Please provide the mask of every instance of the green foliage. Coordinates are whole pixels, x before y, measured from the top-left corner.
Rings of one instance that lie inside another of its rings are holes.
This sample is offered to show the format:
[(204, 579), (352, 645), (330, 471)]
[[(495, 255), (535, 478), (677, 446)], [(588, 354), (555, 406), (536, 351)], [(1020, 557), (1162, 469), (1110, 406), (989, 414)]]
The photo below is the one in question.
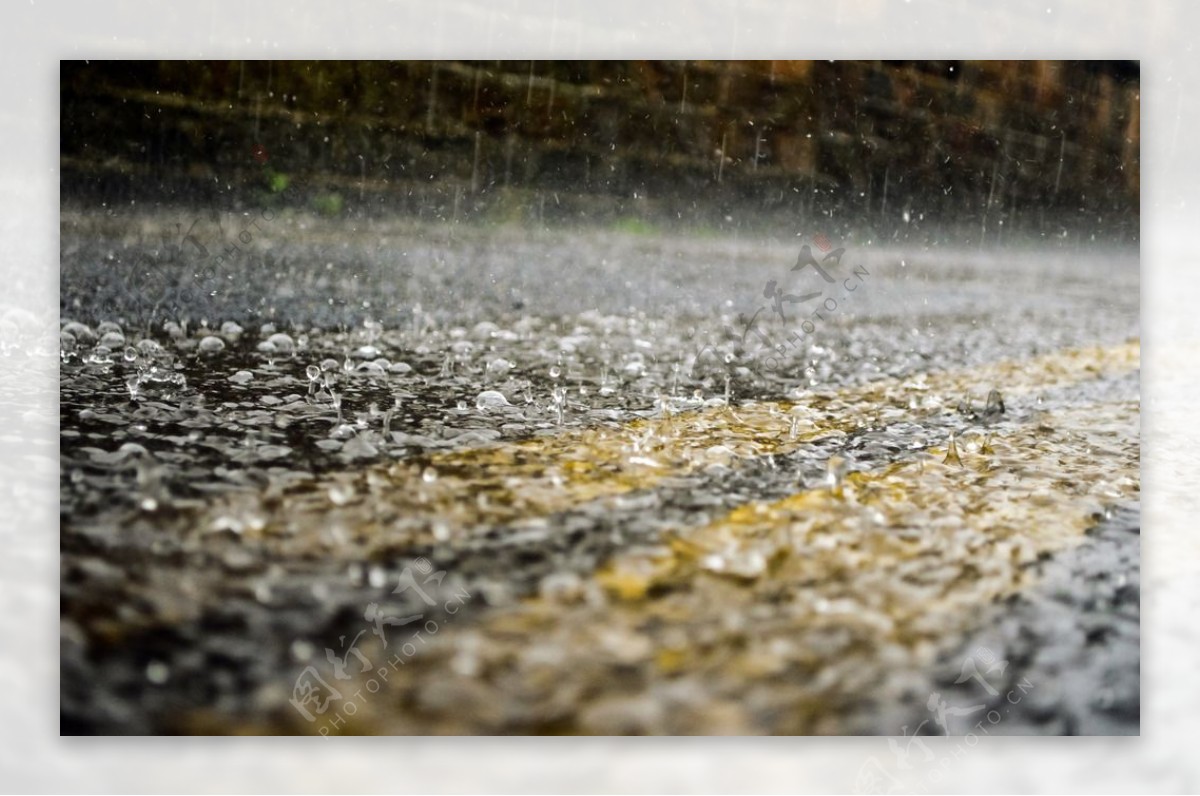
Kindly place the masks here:
[(656, 226), (647, 220), (635, 217), (624, 217), (616, 220), (613, 226), (616, 231), (634, 235), (650, 235), (657, 234), (658, 230)]
[(317, 213), (327, 216), (336, 216), (341, 214), (344, 208), (344, 200), (340, 193), (334, 192), (328, 193), (321, 193), (314, 196), (311, 201), (311, 206)]

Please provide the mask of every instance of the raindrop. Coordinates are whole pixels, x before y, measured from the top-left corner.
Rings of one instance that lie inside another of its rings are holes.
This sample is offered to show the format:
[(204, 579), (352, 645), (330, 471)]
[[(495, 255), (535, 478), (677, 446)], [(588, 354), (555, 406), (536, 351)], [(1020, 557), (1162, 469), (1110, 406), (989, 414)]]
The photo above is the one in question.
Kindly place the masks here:
[(277, 333), (270, 335), (266, 342), (272, 344), (275, 351), (285, 354), (291, 354), (295, 348), (295, 343), (291, 337), (284, 333)]
[(269, 605), (273, 598), (272, 590), (270, 584), (264, 580), (257, 583), (254, 590), (256, 600), (261, 603)]
[(386, 372), (384, 368), (376, 361), (367, 361), (359, 364), (355, 370), (356, 373), (363, 374), (370, 376), (383, 376)]
[(224, 350), (226, 344), (221, 338), (209, 335), (201, 339), (198, 345), (198, 349), (203, 353), (216, 353)]
[(827, 460), (826, 469), (825, 484), (831, 491), (840, 492), (843, 485), (845, 476), (847, 471), (847, 462), (844, 458), (837, 456), (832, 456)]
[(316, 650), (315, 646), (310, 642), (302, 640), (296, 640), (290, 646), (289, 650), (294, 660), (301, 663), (307, 663), (312, 657)]
[(495, 390), (487, 390), (480, 393), (476, 399), (476, 407), (480, 410), (507, 407), (511, 405), (503, 394)]
[(347, 483), (336, 483), (328, 487), (327, 493), (330, 500), (335, 506), (344, 506), (352, 500), (355, 494), (355, 491), (352, 485)]
[(166, 683), (170, 675), (170, 670), (166, 663), (157, 660), (153, 660), (146, 666), (145, 675), (147, 680), (154, 685), (162, 685)]
[(974, 408), (972, 404), (970, 396), (966, 395), (959, 403), (956, 410), (958, 413), (968, 417), (974, 418), (975, 416)]
[(112, 349), (122, 348), (125, 344), (125, 339), (124, 335), (116, 331), (111, 331), (104, 334), (101, 338), (99, 344)]
[(566, 387), (555, 387), (552, 394), (553, 400), (556, 407), (557, 422), (560, 426), (564, 421), (564, 414), (566, 399)]
[(512, 368), (514, 364), (503, 358), (496, 358), (488, 363), (487, 368), (487, 372), (497, 377), (504, 377)]
[(107, 346), (97, 345), (86, 359), (90, 364), (108, 365), (112, 362), (110, 357), (112, 352)]
[(94, 341), (96, 336), (92, 329), (84, 324), (73, 321), (68, 323), (63, 327), (62, 332), (71, 336), (75, 340), (81, 341), (86, 343)]

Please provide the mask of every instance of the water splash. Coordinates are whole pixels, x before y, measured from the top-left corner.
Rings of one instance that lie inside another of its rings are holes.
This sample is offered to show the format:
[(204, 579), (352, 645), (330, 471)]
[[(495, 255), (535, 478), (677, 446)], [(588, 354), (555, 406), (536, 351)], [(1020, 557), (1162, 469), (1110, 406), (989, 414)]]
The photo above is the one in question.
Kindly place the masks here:
[(985, 410), (985, 414), (989, 416), (995, 416), (1005, 413), (1005, 405), (1001, 394), (998, 389), (993, 389), (988, 393)]
[(963, 466), (959, 453), (957, 444), (955, 434), (951, 433), (948, 442), (946, 455), (942, 463), (949, 465)]

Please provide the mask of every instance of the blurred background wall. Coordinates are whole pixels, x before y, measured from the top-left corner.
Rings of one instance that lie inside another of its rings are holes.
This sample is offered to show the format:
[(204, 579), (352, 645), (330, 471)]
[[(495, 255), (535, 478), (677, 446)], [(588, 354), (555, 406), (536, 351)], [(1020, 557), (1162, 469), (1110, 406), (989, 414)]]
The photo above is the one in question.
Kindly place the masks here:
[(62, 62), (61, 67), (61, 193), (63, 201), (203, 204), (230, 210), (249, 204), (294, 204), (332, 215), (396, 213), (430, 219), (752, 228), (818, 224), (827, 231), (886, 240), (924, 229), (970, 242), (996, 242), (1020, 235), (1137, 239), (1139, 215), (1140, 76), (1137, 61), (569, 61), (277, 62)]

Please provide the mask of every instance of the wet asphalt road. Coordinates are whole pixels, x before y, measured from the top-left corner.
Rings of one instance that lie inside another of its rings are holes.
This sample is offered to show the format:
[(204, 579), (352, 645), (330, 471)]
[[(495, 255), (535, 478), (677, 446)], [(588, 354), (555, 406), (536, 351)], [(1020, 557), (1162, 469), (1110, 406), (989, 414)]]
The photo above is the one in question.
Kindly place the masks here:
[[(107, 215), (64, 209), (62, 227), (62, 616), (62, 728), (65, 733), (268, 732), (333, 732), (637, 732), (964, 733), (981, 721), (992, 734), (1137, 734), (1139, 710), (1138, 364), (1066, 367), (1060, 351), (1124, 346), (1139, 336), (1137, 254), (1069, 243), (981, 252), (889, 241), (833, 240), (841, 261), (794, 269), (803, 246), (822, 256), (820, 231), (784, 231), (775, 239), (332, 222), (312, 217), (192, 217), (187, 214)], [(915, 496), (873, 505), (865, 480), (844, 496), (840, 478), (917, 462), (920, 475), (897, 475), (892, 491), (936, 492), (951, 433), (968, 468), (997, 442), (990, 474), (1010, 464), (1017, 480), (972, 483), (985, 503), (1043, 477), (1046, 485), (1004, 504), (1014, 552), (996, 574), (985, 563), (995, 552), (922, 541), (932, 623), (888, 606), (883, 630), (826, 610), (842, 601), (870, 606), (868, 574), (888, 567), (864, 554), (837, 577), (790, 564), (760, 566), (740, 530), (717, 568), (688, 547), (723, 539), (741, 505), (782, 505), (801, 492), (821, 497), (811, 511), (853, 531), (868, 508), (904, 534)], [(437, 630), (359, 715), (335, 707), (311, 723), (288, 700), (308, 664), (336, 687), (387, 656), (364, 610), (436, 622)], [(1044, 457), (1057, 457), (1078, 482), (1102, 484), (1089, 494), (1045, 473)], [(1082, 533), (1065, 542), (1041, 527), (1075, 511)], [(400, 576), (444, 572), (428, 589), (391, 590)], [(572, 660), (594, 642), (612, 661), (592, 668)], [(781, 293), (782, 319), (764, 291), (773, 279)], [(366, 628), (360, 659), (344, 642)], [(812, 596), (823, 618), (792, 608)], [(991, 389), (1003, 395), (1004, 411), (986, 405)], [(324, 649), (345, 651), (337, 669)], [(643, 573), (666, 560), (670, 573)]]

